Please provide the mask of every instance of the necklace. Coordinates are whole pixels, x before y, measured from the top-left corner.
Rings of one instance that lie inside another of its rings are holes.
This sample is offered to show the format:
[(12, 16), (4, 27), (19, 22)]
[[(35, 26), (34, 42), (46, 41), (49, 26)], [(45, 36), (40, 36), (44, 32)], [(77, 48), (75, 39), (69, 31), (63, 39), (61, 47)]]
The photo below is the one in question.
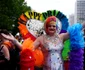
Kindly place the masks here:
[(45, 39), (49, 42), (53, 43), (51, 44), (56, 44), (58, 39), (59, 39), (57, 34), (53, 36), (45, 35)]

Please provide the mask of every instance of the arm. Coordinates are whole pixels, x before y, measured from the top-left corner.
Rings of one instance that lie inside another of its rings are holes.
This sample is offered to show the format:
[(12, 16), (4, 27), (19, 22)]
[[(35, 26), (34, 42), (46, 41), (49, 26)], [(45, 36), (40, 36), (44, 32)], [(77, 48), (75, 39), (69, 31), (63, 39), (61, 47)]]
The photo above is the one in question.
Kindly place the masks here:
[(4, 55), (5, 59), (10, 60), (10, 56), (8, 48), (4, 45), (1, 46), (4, 46), (2, 50), (2, 51)]
[(13, 44), (19, 48), (19, 50), (22, 50), (22, 46), (21, 43), (17, 42), (19, 41), (15, 39), (12, 41)]
[(62, 33), (61, 32), (60, 37), (63, 41), (63, 42), (67, 40), (68, 38), (69, 40), (69, 33), (67, 31), (66, 33)]
[(34, 46), (33, 50), (35, 50), (40, 44), (40, 37), (39, 37), (34, 41), (33, 46)]
[(77, 23), (73, 25), (68, 27), (67, 33), (62, 33), (61, 35), (61, 39), (62, 37), (63, 41), (67, 40), (68, 38), (72, 38), (76, 36), (76, 38), (78, 34), (78, 37), (81, 31), (83, 27), (84, 29), (85, 27), (85, 23), (84, 21), (81, 25), (81, 23)]
[(12, 34), (8, 35), (7, 35), (3, 33), (1, 35), (5, 38), (9, 40), (21, 50), (22, 50), (22, 46), (15, 38)]

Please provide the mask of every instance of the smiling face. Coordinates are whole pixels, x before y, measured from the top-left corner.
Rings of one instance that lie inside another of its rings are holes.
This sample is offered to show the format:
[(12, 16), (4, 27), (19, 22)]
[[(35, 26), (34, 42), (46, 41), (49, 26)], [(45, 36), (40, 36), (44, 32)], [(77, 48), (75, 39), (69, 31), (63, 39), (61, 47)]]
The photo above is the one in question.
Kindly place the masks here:
[[(60, 21), (59, 20), (59, 19), (54, 16), (51, 16), (46, 19), (44, 24), (45, 32), (50, 35), (54, 35), (55, 33), (59, 34), (61, 30), (62, 26)], [(56, 31), (57, 31), (57, 32), (56, 33)]]
[(52, 21), (50, 23), (46, 25), (46, 30), (45, 30), (48, 35), (54, 35), (56, 32), (56, 22)]

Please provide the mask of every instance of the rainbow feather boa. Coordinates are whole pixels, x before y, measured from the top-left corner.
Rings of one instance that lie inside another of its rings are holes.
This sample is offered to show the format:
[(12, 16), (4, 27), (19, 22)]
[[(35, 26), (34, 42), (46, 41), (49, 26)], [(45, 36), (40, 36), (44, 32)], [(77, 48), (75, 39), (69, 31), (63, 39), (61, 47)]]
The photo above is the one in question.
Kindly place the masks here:
[(84, 41), (82, 29), (82, 25), (80, 23), (76, 23), (73, 25), (68, 27), (68, 31), (70, 36), (70, 50), (71, 48), (69, 55), (69, 63), (70, 61), (69, 66), (69, 70), (82, 70), (83, 66), (83, 61), (84, 47)]

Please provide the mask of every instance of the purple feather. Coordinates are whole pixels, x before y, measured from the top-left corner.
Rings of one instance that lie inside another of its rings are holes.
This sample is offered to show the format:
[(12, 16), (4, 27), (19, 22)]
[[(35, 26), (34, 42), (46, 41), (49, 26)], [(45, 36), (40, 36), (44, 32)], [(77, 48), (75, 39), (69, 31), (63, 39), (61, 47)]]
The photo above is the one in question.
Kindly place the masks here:
[(69, 70), (82, 70), (83, 66), (83, 64), (84, 56), (83, 58), (84, 50), (82, 49), (78, 49), (74, 50), (71, 50), (69, 54), (70, 55), (69, 58), (69, 63), (70, 61), (69, 66)]

